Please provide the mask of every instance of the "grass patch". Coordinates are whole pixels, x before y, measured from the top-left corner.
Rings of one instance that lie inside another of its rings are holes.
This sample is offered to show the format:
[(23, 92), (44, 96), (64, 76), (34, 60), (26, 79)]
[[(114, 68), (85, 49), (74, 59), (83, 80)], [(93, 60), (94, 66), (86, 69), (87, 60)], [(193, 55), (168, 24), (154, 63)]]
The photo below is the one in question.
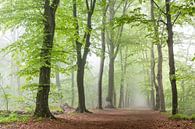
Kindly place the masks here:
[(2, 112), (0, 115), (0, 124), (3, 124), (17, 122), (25, 122), (29, 120), (30, 119), (30, 115), (21, 115), (14, 113), (8, 113), (10, 114), (7, 113), (3, 114)]
[(194, 122), (195, 120), (195, 114), (193, 114), (191, 118)]
[(191, 120), (193, 118), (184, 114), (175, 114), (177, 115), (173, 115), (169, 117), (169, 119), (174, 120)]

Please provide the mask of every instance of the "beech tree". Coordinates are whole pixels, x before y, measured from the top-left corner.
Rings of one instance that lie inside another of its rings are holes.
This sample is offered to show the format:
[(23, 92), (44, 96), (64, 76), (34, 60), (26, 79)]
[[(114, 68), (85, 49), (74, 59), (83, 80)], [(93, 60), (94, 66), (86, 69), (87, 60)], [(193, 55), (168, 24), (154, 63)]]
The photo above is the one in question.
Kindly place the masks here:
[[(87, 27), (85, 31), (84, 38), (85, 43), (84, 44), (78, 40), (79, 34), (79, 26), (77, 16), (77, 1), (75, 0), (73, 0), (73, 17), (75, 18), (76, 22), (76, 26), (75, 37), (76, 37), (75, 41), (76, 45), (77, 59), (77, 79), (78, 97), (78, 106), (77, 111), (81, 113), (86, 112), (90, 112), (86, 109), (85, 100), (84, 83), (84, 74), (87, 57), (88, 54), (90, 49), (91, 41), (90, 42), (92, 27), (92, 16), (94, 12), (96, 1), (96, 0), (89, 1), (87, 0), (85, 2), (87, 10)], [(83, 50), (81, 49), (83, 48)], [(83, 53), (81, 52), (83, 51)], [(84, 46), (84, 49), (83, 47)]]
[(108, 9), (108, 5), (106, 1), (107, 0), (102, 0), (102, 25), (101, 29), (102, 27), (101, 32), (101, 48), (102, 46), (101, 51), (100, 66), (99, 74), (98, 85), (98, 108), (100, 109), (104, 108), (102, 106), (102, 81), (104, 69), (105, 55), (106, 47), (106, 43), (105, 39), (106, 41), (105, 35), (106, 31), (105, 33), (106, 27), (106, 14)]
[(43, 66), (41, 66), (40, 70), (39, 79), (39, 83), (37, 95), (36, 100), (36, 106), (34, 114), (37, 117), (49, 117), (54, 118), (49, 109), (48, 100), (49, 93), (50, 89), (50, 83), (51, 65), (51, 52), (53, 47), (53, 43), (55, 31), (55, 14), (60, 0), (53, 0), (51, 4), (50, 5), (50, 0), (45, 0), (44, 7), (44, 17), (43, 21), (44, 25), (44, 37), (41, 51), (40, 55)]

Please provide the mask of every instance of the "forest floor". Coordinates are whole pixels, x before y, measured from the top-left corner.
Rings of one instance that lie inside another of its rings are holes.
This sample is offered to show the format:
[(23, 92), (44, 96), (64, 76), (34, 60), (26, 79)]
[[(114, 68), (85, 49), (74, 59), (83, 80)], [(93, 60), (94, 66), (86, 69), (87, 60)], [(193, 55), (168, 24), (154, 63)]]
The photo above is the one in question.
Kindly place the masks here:
[(163, 115), (158, 112), (149, 110), (130, 110), (110, 109), (107, 109), (103, 110), (94, 110), (92, 114), (83, 114), (73, 113), (57, 115), (57, 120), (41, 120), (37, 121), (31, 120), (25, 123), (15, 123), (4, 125), (0, 125), (0, 129), (195, 129), (194, 124), (190, 121), (183, 121), (169, 120), (167, 116)]

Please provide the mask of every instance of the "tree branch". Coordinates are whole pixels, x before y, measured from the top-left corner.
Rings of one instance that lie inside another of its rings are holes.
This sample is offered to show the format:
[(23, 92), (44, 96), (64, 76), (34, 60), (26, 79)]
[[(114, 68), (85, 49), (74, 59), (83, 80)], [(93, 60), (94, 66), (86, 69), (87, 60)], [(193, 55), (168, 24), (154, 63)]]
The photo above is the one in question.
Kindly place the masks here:
[(177, 15), (172, 24), (173, 26), (181, 14), (181, 10)]
[(88, 0), (86, 0), (86, 5), (88, 12), (90, 10)]
[(164, 25), (168, 25), (167, 24), (164, 20), (160, 19), (162, 20), (158, 20), (158, 22), (162, 22)]
[(153, 0), (152, 0), (153, 2), (160, 11), (165, 15), (167, 14), (160, 8), (160, 6)]

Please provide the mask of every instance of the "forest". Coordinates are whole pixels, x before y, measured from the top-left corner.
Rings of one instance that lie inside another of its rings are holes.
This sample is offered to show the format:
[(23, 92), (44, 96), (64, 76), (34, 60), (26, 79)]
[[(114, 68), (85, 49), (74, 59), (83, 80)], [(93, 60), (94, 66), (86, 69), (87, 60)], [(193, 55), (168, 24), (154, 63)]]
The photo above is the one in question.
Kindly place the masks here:
[(0, 0), (0, 129), (191, 129), (195, 128), (195, 0)]

